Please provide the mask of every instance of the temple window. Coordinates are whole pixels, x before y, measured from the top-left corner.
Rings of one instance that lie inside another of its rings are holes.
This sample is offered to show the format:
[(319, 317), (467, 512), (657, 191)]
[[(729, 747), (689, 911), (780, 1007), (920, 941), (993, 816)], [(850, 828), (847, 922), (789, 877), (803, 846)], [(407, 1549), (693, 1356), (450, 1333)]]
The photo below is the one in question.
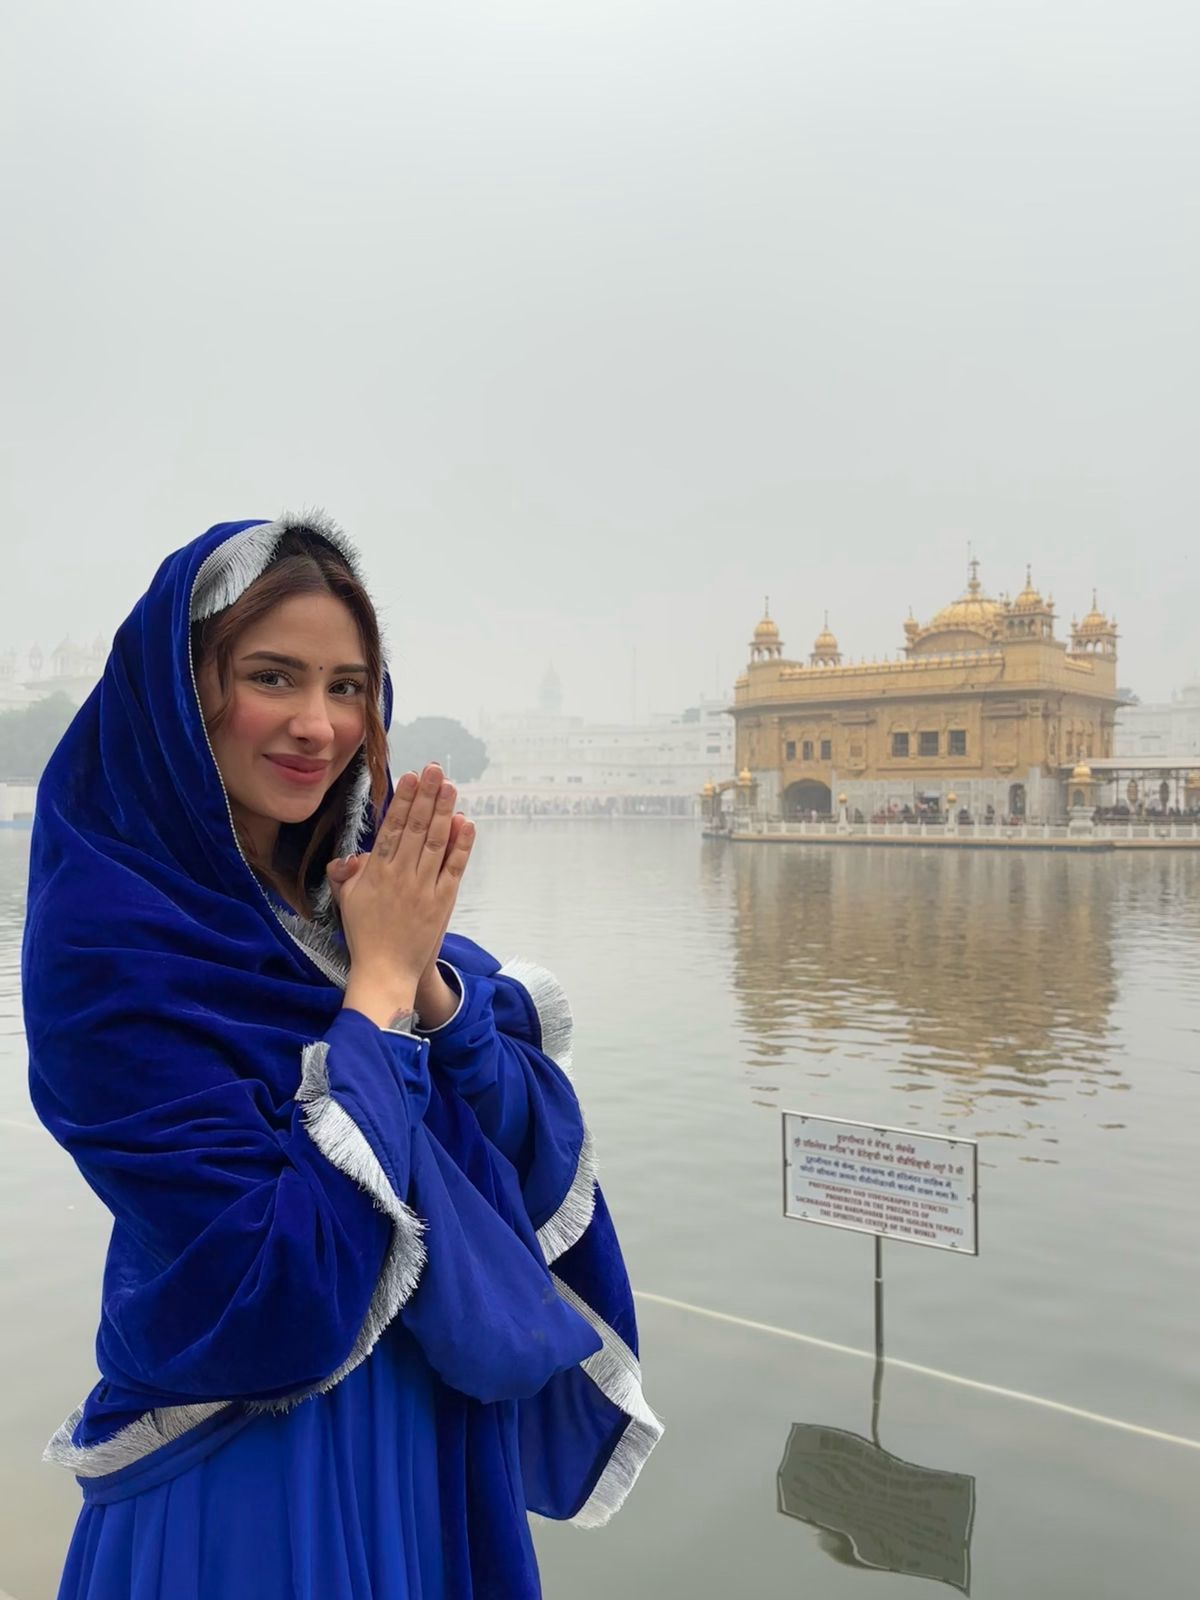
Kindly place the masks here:
[(909, 753), (909, 734), (905, 732), (893, 732), (892, 737), (892, 757), (907, 757)]
[(965, 756), (967, 752), (966, 731), (953, 729), (948, 731), (948, 754), (952, 756)]
[(832, 759), (832, 739), (823, 739), (820, 743), (820, 757), (822, 761), (828, 761)]
[(919, 735), (919, 756), (924, 757), (936, 757), (939, 752), (939, 735), (937, 731), (929, 732), (922, 731)]
[(813, 743), (810, 739), (802, 741), (802, 759), (805, 761), (811, 761), (813, 757)]
[(795, 759), (796, 755), (796, 741), (792, 740), (788, 740), (785, 744), (785, 758), (790, 761)]

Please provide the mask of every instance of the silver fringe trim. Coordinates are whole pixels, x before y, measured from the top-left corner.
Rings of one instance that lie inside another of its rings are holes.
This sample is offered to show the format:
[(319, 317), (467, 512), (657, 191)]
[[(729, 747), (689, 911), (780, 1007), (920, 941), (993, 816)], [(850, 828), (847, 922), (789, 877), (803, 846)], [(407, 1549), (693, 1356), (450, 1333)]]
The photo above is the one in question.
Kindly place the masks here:
[(557, 979), (543, 967), (523, 959), (513, 959), (500, 968), (500, 975), (517, 981), (528, 992), (540, 1019), (543, 1051), (565, 1072), (570, 1073), (572, 1057), (573, 1018), (565, 992)]
[[(514, 959), (500, 967), (500, 975), (519, 983), (529, 995), (539, 1017), (544, 1051), (569, 1076), (572, 1060), (573, 1018), (565, 992), (558, 980), (544, 967), (523, 959)], [(568, 1250), (582, 1237), (593, 1217), (598, 1173), (594, 1143), (585, 1121), (583, 1142), (577, 1167), (569, 1191), (555, 1214), (537, 1230), (537, 1237), (547, 1266)]]
[[(328, 1044), (319, 1041), (303, 1050), (301, 1083), (295, 1099), (302, 1105), (307, 1132), (322, 1155), (366, 1192), (393, 1224), (391, 1243), (365, 1319), (348, 1359), (332, 1374), (316, 1384), (277, 1400), (241, 1402), (253, 1414), (286, 1412), (305, 1399), (328, 1391), (365, 1360), (416, 1286), (425, 1263), (424, 1224), (396, 1194), (360, 1129), (330, 1094), (327, 1067)], [(79, 1406), (49, 1440), (42, 1459), (69, 1469), (79, 1477), (98, 1477), (119, 1470), (179, 1437), (209, 1417), (239, 1402), (225, 1400), (151, 1410), (107, 1439), (86, 1447), (73, 1444), (72, 1436), (84, 1411)]]
[(595, 1207), (597, 1181), (597, 1169), (593, 1141), (585, 1124), (583, 1142), (577, 1167), (570, 1189), (557, 1211), (537, 1232), (537, 1239), (547, 1265), (551, 1264), (570, 1249), (583, 1236), (591, 1222)]
[[(601, 1337), (602, 1349), (582, 1363), (582, 1369), (609, 1401), (629, 1419), (591, 1495), (570, 1523), (582, 1529), (605, 1525), (623, 1503), (663, 1431), (663, 1425), (644, 1400), (638, 1359), (616, 1332), (561, 1279), (552, 1273), (557, 1292)], [(520, 983), (529, 994), (540, 1019), (543, 1051), (565, 1072), (570, 1072), (573, 1038), (573, 1018), (563, 987), (545, 968), (519, 958), (502, 965), (500, 974)], [(597, 1174), (593, 1141), (585, 1123), (580, 1159), (570, 1190), (557, 1212), (538, 1232), (538, 1240), (548, 1265), (574, 1245), (590, 1225), (595, 1205)]]
[(74, 1445), (72, 1436), (83, 1415), (83, 1406), (78, 1406), (51, 1438), (43, 1453), (43, 1460), (66, 1468), (79, 1477), (97, 1477), (116, 1471), (179, 1437), (235, 1402), (219, 1401), (151, 1410), (107, 1439), (88, 1446)]
[(562, 1280), (551, 1274), (559, 1296), (592, 1326), (602, 1340), (602, 1349), (581, 1364), (584, 1371), (610, 1403), (626, 1415), (629, 1420), (588, 1500), (571, 1521), (572, 1527), (593, 1528), (605, 1525), (622, 1505), (663, 1432), (663, 1424), (644, 1400), (639, 1361), (618, 1334)]
[(327, 1068), (328, 1044), (323, 1041), (307, 1046), (303, 1052), (301, 1083), (296, 1098), (303, 1107), (308, 1135), (326, 1158), (371, 1196), (377, 1208), (390, 1218), (393, 1226), (392, 1239), (366, 1317), (348, 1358), (336, 1371), (318, 1383), (278, 1400), (246, 1402), (252, 1413), (285, 1412), (304, 1399), (328, 1391), (365, 1360), (416, 1287), (425, 1264), (424, 1222), (398, 1197), (359, 1127), (330, 1094)]
[(362, 832), (365, 825), (370, 804), (370, 776), (364, 755), (360, 753), (356, 758), (359, 768), (346, 802), (346, 810), (341, 833), (338, 839), (336, 854), (341, 857), (357, 853)]
[(272, 522), (258, 525), (231, 536), (209, 554), (199, 569), (192, 589), (191, 622), (202, 621), (233, 604), (266, 569), (281, 538), (292, 529), (308, 529), (318, 534), (334, 547), (361, 581), (358, 554), (341, 529), (323, 510), (315, 509), (297, 514), (284, 513)]
[(282, 925), (295, 941), (303, 947), (329, 979), (338, 986), (344, 988), (348, 982), (349, 966), (346, 948), (335, 938), (332, 927), (325, 922), (305, 918), (294, 912), (273, 906), (272, 910)]

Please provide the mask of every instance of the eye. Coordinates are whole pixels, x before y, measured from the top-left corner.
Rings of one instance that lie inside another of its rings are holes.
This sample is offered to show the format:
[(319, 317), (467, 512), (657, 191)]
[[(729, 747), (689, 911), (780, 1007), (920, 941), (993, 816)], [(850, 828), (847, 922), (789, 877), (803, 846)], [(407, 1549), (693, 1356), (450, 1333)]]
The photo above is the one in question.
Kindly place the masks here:
[(260, 669), (250, 674), (250, 681), (262, 684), (264, 687), (273, 688), (282, 686), (291, 682), (286, 673), (279, 669), (268, 669)]
[(359, 696), (365, 693), (365, 684), (357, 680), (348, 679), (339, 681), (331, 685), (330, 692), (340, 697), (347, 698)]

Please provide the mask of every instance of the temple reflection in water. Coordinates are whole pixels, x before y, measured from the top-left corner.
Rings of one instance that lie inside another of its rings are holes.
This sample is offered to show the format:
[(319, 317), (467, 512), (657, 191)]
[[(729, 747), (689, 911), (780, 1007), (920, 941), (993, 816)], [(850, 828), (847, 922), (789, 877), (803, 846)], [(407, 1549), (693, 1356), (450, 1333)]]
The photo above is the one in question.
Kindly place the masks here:
[[(1010, 1095), (1027, 1104), (1069, 1092), (1071, 1078), (1119, 1077), (1110, 1017), (1116, 995), (1113, 938), (1130, 866), (1141, 878), (1145, 862), (974, 852), (788, 850), (768, 852), (709, 845), (705, 869), (733, 914), (734, 990), (751, 1061), (765, 1063), (787, 1057), (812, 1067), (834, 1052), (843, 1059), (882, 1057), (909, 1081), (931, 1072), (951, 1075), (955, 1084), (947, 1103), (965, 1110), (982, 1095)], [(1154, 864), (1168, 875), (1190, 872), (1187, 860), (1176, 856)]]

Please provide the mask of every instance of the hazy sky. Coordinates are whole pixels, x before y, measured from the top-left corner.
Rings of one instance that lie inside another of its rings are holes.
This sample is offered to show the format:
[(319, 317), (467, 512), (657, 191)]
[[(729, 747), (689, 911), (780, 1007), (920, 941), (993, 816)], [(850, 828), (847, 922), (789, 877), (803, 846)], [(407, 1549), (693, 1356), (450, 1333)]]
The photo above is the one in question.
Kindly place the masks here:
[(1198, 671), (1197, 291), (1200, 275), (1200, 12), (1192, 0), (726, 0), (441, 0), (436, 4), (232, 0), (9, 0), (0, 51), (4, 168), (1, 648), (113, 628), (166, 553), (216, 521), (321, 504), (361, 546), (391, 639), (400, 717), (530, 705), (547, 660), (558, 666), (569, 711), (628, 715), (636, 649), (639, 711), (674, 708), (733, 680), (768, 590), (789, 654), (806, 655), (825, 610), (849, 655), (896, 651), (909, 605), (922, 620), (961, 589), (972, 539), (990, 592), (1020, 588), (1027, 559), (1067, 622), (1096, 586), (1122, 627), (1120, 680), (1155, 698)]

